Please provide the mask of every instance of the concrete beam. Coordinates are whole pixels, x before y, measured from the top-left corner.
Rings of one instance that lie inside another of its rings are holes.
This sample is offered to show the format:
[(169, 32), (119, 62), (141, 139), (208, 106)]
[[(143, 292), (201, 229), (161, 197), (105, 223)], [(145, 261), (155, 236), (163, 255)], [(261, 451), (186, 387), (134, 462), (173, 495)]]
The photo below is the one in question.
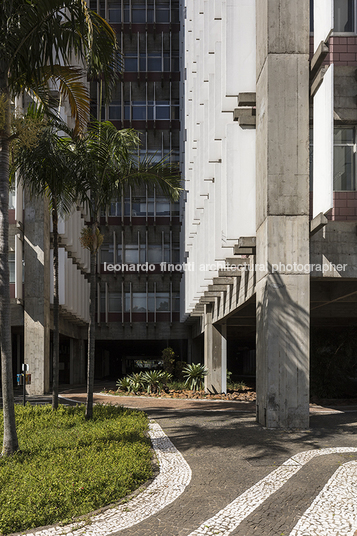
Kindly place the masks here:
[(228, 275), (230, 276), (228, 277), (241, 277), (242, 274), (241, 269), (237, 268), (236, 269), (218, 270), (218, 273), (219, 277), (224, 277)]
[(238, 106), (241, 107), (255, 107), (256, 105), (256, 93), (250, 92), (244, 92), (238, 94)]
[(216, 277), (218, 278), (213, 278), (213, 285), (222, 285), (233, 284), (234, 282), (233, 278), (231, 277)]
[(310, 223), (310, 236), (312, 236), (324, 227), (328, 222), (328, 220), (321, 211)]
[(254, 108), (235, 108), (233, 114), (233, 119), (234, 121), (238, 121), (238, 123), (242, 128), (246, 127), (255, 128), (256, 124), (256, 112)]
[[(227, 291), (227, 284), (216, 284), (212, 285), (209, 285), (208, 287), (208, 291), (211, 292), (223, 292)], [(233, 285), (233, 282), (232, 283)]]
[(329, 52), (329, 48), (326, 42), (321, 41), (321, 42), (316, 51), (312, 59), (311, 58), (310, 71), (310, 76), (311, 80), (313, 80), (321, 67), (325, 59)]

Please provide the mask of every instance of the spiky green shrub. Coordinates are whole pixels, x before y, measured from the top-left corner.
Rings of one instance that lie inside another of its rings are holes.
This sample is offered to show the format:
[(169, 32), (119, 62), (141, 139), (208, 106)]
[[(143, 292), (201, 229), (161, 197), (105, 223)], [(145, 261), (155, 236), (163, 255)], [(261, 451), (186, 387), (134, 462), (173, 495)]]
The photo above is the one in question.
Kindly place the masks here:
[(154, 370), (150, 371), (146, 371), (143, 375), (143, 381), (147, 384), (147, 393), (160, 393), (164, 385), (171, 379), (172, 375), (164, 371), (158, 370)]
[(116, 383), (118, 390), (126, 391), (130, 391), (130, 380), (128, 377), (124, 377), (124, 378), (119, 379)]
[(189, 389), (194, 391), (203, 389), (204, 377), (208, 374), (208, 370), (203, 364), (197, 363), (199, 364), (191, 364), (186, 366), (183, 370), (183, 374), (186, 379), (185, 384)]
[(138, 372), (140, 373), (133, 373), (126, 378), (129, 380), (129, 392), (132, 392), (136, 393), (145, 389), (146, 383), (143, 377), (143, 372)]

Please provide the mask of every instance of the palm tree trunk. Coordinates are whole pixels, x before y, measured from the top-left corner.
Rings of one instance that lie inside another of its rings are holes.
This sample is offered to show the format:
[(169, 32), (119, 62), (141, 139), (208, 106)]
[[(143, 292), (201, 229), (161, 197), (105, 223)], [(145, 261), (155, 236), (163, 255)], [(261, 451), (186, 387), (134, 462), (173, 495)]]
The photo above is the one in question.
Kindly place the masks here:
[(16, 430), (13, 387), (12, 355), (11, 346), (10, 300), (8, 253), (9, 244), (8, 240), (9, 228), (8, 211), (9, 189), (9, 144), (8, 139), (10, 132), (10, 98), (7, 88), (7, 77), (1, 68), (0, 71), (0, 95), (5, 97), (5, 124), (4, 129), (0, 134), (1, 151), (0, 152), (0, 290), (0, 322), (1, 344), (1, 359), (2, 387), (4, 430), (2, 455), (6, 456), (14, 453), (18, 448), (18, 440)]
[[(95, 301), (96, 295), (96, 258), (95, 247), (91, 254), (90, 279), (90, 317), (88, 329), (88, 354), (87, 377), (87, 386), (86, 419), (92, 419), (93, 415), (93, 402), (94, 380), (95, 349), (95, 313), (96, 305)], [(96, 225), (92, 225), (93, 234), (95, 237)]]
[(58, 216), (56, 200), (54, 198), (52, 212), (53, 228), (53, 267), (54, 289), (54, 302), (53, 315), (54, 321), (53, 344), (53, 380), (52, 403), (52, 409), (55, 410), (58, 408), (58, 398), (59, 376), (59, 285), (58, 280), (59, 276), (58, 259)]

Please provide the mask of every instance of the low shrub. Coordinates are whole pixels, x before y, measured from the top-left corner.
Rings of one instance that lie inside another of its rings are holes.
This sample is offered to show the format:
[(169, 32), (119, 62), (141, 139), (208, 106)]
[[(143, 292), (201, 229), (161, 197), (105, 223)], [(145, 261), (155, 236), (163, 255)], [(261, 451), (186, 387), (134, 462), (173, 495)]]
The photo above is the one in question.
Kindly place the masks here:
[(189, 389), (194, 391), (203, 389), (204, 379), (204, 375), (205, 377), (208, 373), (207, 367), (199, 363), (197, 364), (191, 364), (186, 366), (183, 370), (183, 374), (186, 379), (185, 383), (188, 388)]
[[(16, 421), (21, 451), (10, 457), (0, 458), (0, 533), (7, 534), (64, 521), (69, 522), (75, 517), (87, 513), (118, 500), (134, 490), (152, 476), (150, 440), (146, 437), (147, 419), (144, 413), (115, 406), (94, 406), (94, 420), (85, 421), (84, 406), (70, 407), (61, 406), (54, 413), (50, 406), (28, 406), (16, 406)], [(2, 432), (2, 412), (0, 412), (0, 432)]]

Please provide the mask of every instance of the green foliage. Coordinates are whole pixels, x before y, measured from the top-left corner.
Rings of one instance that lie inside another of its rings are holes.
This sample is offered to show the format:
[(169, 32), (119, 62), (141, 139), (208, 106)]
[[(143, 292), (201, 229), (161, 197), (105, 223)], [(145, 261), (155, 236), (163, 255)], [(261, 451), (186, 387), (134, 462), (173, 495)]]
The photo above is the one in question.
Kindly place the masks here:
[(129, 392), (131, 392), (138, 393), (136, 392), (141, 391), (145, 388), (145, 384), (143, 376), (143, 372), (138, 372), (140, 373), (133, 373), (129, 376), (127, 377), (129, 380)]
[(157, 370), (135, 373), (118, 380), (116, 384), (118, 389), (136, 393), (145, 390), (149, 393), (160, 393), (163, 387), (167, 386), (168, 382), (172, 379), (172, 375), (164, 371)]
[(130, 391), (130, 381), (129, 377), (125, 377), (120, 379), (116, 382), (116, 385), (119, 390), (126, 391)]
[(174, 381), (170, 381), (167, 385), (167, 388), (170, 389), (178, 391), (179, 390), (183, 390), (187, 388), (185, 383), (184, 381), (176, 380), (172, 380)]
[[(94, 419), (86, 422), (84, 405), (70, 408), (60, 406), (54, 413), (50, 406), (28, 406), (16, 406), (16, 418), (21, 451), (10, 457), (0, 458), (0, 533), (5, 534), (21, 531), (62, 521), (87, 513), (118, 500), (134, 490), (151, 476), (151, 465), (150, 442), (145, 436), (147, 428), (147, 419), (144, 413), (115, 406), (94, 406)], [(0, 431), (2, 432), (2, 413)]]
[(162, 389), (168, 382), (172, 377), (172, 375), (165, 371), (157, 370), (153, 370), (151, 371), (146, 371), (143, 375), (143, 381), (147, 388), (147, 393), (160, 393)]
[(183, 361), (176, 361), (175, 364), (175, 377), (179, 382), (183, 382), (184, 380), (183, 371), (186, 366), (187, 366), (187, 362)]
[(330, 398), (336, 398), (345, 396), (349, 394), (351, 377), (355, 377), (357, 368), (357, 330), (354, 328), (339, 330), (313, 330), (311, 336), (311, 367), (310, 384), (311, 396)]
[(197, 364), (191, 364), (186, 366), (183, 370), (183, 374), (186, 379), (185, 383), (188, 388), (195, 391), (203, 389), (204, 376), (208, 375), (208, 371), (204, 365), (199, 363)]
[(175, 366), (175, 354), (174, 350), (170, 347), (166, 347), (162, 352), (162, 356), (163, 364), (164, 371), (168, 372), (169, 374), (173, 374)]
[(227, 388), (231, 389), (235, 391), (243, 390), (246, 388), (246, 384), (242, 381), (237, 381), (239, 382), (227, 382)]

